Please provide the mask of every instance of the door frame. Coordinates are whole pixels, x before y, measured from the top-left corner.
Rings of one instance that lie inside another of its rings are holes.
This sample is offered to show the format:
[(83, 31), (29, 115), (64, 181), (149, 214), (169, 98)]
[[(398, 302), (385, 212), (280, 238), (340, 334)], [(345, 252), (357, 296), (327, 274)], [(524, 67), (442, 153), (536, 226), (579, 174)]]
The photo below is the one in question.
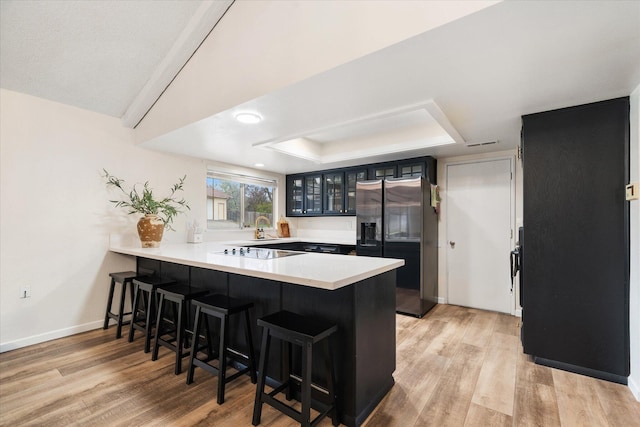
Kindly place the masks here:
[[(445, 254), (442, 267), (444, 267), (445, 275), (444, 280), (446, 284), (446, 290), (444, 303), (448, 303), (449, 297), (449, 266), (448, 251), (447, 247), (449, 239), (448, 232), (449, 222), (448, 218), (449, 212), (447, 208), (448, 170), (449, 166), (457, 166), (461, 165), (483, 163), (502, 160), (508, 160), (510, 165), (511, 174), (510, 187), (510, 211), (509, 215), (511, 232), (510, 247), (513, 248), (517, 239), (516, 214), (516, 154), (492, 155), (488, 153), (489, 155), (475, 157), (467, 157), (458, 159), (452, 158), (448, 161), (443, 162), (443, 173), (440, 182), (444, 182), (444, 188), (440, 191), (444, 196), (442, 210), (444, 214), (445, 224), (440, 229), (439, 235), (444, 237), (441, 241), (440, 246)], [(514, 286), (510, 301), (510, 314), (515, 316), (518, 314), (516, 309), (517, 293), (517, 286)], [(508, 252), (504, 256), (504, 262), (508, 263)]]

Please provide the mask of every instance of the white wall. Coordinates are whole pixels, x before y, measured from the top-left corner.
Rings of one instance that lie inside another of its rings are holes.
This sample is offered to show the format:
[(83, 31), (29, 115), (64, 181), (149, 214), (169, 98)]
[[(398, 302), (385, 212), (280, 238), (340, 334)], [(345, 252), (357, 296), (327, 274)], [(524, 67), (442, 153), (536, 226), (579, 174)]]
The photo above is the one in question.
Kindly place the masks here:
[[(631, 374), (629, 378), (629, 386), (637, 400), (640, 401), (640, 200), (630, 202), (630, 342)], [(630, 116), (631, 120), (630, 127), (630, 182), (640, 183), (640, 86), (638, 86), (631, 95), (630, 100), (631, 107)]]
[(350, 216), (348, 217), (326, 217), (298, 218), (292, 221), (292, 218), (287, 219), (292, 223), (291, 226), (296, 237), (315, 239), (326, 239), (330, 242), (343, 242), (346, 244), (355, 244), (356, 240), (356, 216)]
[[(178, 232), (165, 232), (164, 241), (186, 241), (185, 222), (196, 218), (204, 224), (206, 212), (206, 166), (203, 161), (158, 153), (135, 147), (133, 131), (123, 128), (118, 119), (6, 90), (0, 90), (0, 352), (99, 327), (103, 321), (108, 289), (108, 272), (135, 269), (133, 258), (107, 252), (109, 232), (135, 232), (135, 218), (116, 208), (107, 201), (117, 193), (108, 193), (101, 175), (102, 167), (130, 183), (149, 181), (161, 194), (182, 176), (187, 175), (184, 195), (193, 209), (188, 215), (177, 218), (174, 226)], [(19, 292), (22, 285), (31, 285), (32, 298), (20, 299)]]

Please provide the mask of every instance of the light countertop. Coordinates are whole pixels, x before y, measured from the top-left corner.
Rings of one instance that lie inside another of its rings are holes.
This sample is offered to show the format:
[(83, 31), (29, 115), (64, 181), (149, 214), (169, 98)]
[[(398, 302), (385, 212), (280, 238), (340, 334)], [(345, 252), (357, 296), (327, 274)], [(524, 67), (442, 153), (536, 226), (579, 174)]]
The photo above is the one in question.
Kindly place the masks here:
[(404, 265), (404, 259), (381, 258), (305, 252), (298, 255), (272, 259), (260, 259), (226, 255), (222, 252), (227, 249), (277, 242), (310, 241), (306, 239), (278, 239), (276, 240), (251, 240), (227, 242), (183, 243), (162, 243), (161, 248), (140, 248), (139, 243), (135, 246), (112, 242), (109, 248), (112, 252), (209, 269), (330, 290), (334, 290), (397, 268)]

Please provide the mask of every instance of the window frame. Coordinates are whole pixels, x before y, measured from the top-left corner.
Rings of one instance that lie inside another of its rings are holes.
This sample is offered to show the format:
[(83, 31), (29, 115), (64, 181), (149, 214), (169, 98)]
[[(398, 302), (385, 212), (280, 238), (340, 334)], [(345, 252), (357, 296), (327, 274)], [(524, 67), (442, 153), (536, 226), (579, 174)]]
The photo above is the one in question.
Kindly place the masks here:
[[(262, 227), (270, 230), (275, 228), (275, 223), (278, 212), (278, 179), (274, 177), (251, 175), (224, 171), (212, 168), (208, 168), (206, 175), (206, 184), (205, 189), (209, 188), (209, 179), (215, 179), (233, 182), (240, 184), (240, 210), (239, 217), (242, 219), (232, 227), (224, 227), (218, 228), (210, 226), (210, 223), (214, 221), (209, 219), (209, 198), (207, 189), (206, 202), (206, 215), (207, 231), (240, 231), (254, 228), (255, 224), (250, 224), (245, 227), (244, 218), (246, 214), (245, 208), (246, 200), (246, 185), (252, 185), (272, 188), (272, 201), (271, 223), (270, 227)], [(215, 217), (215, 202), (214, 204), (214, 219)]]

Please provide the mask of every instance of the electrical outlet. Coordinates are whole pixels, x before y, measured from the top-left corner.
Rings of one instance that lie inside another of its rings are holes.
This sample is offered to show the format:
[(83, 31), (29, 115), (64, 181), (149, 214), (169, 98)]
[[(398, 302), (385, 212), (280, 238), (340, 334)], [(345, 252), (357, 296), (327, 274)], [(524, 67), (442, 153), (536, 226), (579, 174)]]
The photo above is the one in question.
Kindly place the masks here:
[(30, 286), (22, 286), (20, 289), (20, 298), (22, 299), (31, 297), (31, 290)]

